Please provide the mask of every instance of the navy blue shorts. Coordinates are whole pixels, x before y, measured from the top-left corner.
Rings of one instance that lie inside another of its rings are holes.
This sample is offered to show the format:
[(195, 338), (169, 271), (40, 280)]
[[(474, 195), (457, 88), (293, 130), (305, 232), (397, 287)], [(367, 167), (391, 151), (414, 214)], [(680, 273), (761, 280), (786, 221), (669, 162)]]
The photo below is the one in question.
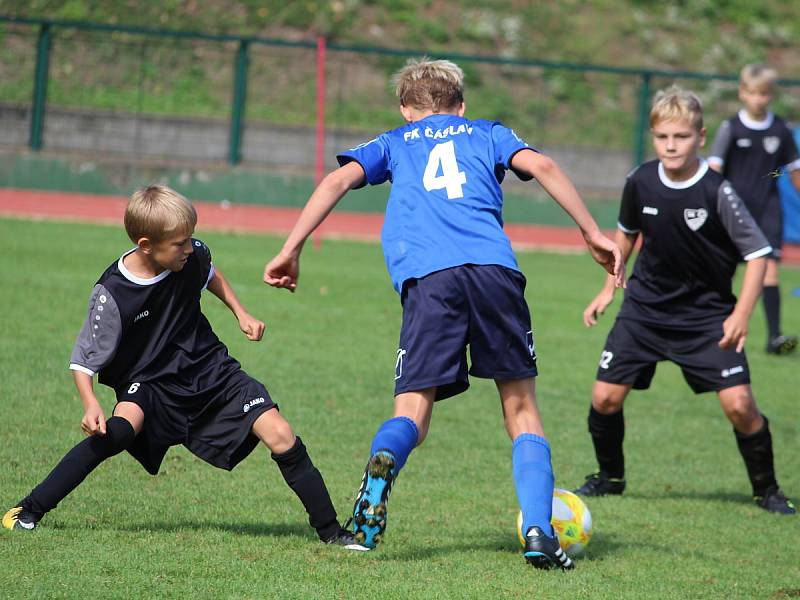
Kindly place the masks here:
[[(530, 315), (524, 296), (526, 281), (521, 272), (495, 265), (465, 265), (436, 272), (419, 279), (406, 280), (402, 292), (403, 318), (395, 374), (395, 394), (437, 387), (436, 401), (464, 392), (469, 386), (468, 373), (476, 377), (504, 380), (522, 379), (537, 376), (535, 347)], [(467, 363), (467, 347), (469, 351), (471, 368)]]
[(191, 404), (176, 398), (156, 382), (133, 382), (116, 390), (117, 401), (136, 403), (144, 412), (144, 425), (128, 452), (151, 474), (156, 475), (170, 446), (183, 445), (192, 453), (216, 467), (231, 470), (252, 452), (259, 440), (251, 431), (255, 420), (264, 412), (278, 406), (273, 403), (264, 385), (238, 369), (212, 390), (193, 400)]
[(658, 362), (666, 360), (673, 362), (681, 368), (684, 378), (695, 393), (718, 391), (726, 388), (750, 383), (749, 366), (744, 352), (736, 353), (735, 348), (723, 349), (717, 345), (723, 336), (722, 327), (717, 331), (698, 332), (658, 328), (642, 322), (618, 318), (608, 336), (605, 347), (601, 354), (596, 380), (615, 384), (630, 385), (635, 389), (649, 389)]

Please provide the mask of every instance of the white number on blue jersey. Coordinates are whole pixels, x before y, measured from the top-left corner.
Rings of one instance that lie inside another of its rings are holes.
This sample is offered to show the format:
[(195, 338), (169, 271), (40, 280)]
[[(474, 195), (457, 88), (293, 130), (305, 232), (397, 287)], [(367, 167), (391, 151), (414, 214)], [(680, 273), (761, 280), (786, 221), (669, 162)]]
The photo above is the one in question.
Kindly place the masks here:
[[(423, 185), (427, 191), (446, 189), (448, 199), (455, 199), (464, 197), (462, 187), (466, 182), (466, 174), (458, 169), (453, 140), (437, 145), (431, 150), (423, 177)], [(440, 168), (442, 174), (437, 176)]]

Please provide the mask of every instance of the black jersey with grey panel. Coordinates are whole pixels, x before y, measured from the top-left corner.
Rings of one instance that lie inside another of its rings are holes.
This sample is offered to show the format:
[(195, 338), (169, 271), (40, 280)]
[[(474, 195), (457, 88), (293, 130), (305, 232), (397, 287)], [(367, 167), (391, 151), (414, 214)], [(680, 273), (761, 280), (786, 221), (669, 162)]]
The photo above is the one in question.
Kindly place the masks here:
[(628, 176), (623, 192), (618, 226), (625, 233), (642, 235), (642, 245), (625, 292), (625, 299), (618, 316), (673, 329), (716, 330), (732, 311), (737, 300), (732, 290), (732, 279), (739, 261), (752, 259), (770, 253), (771, 247), (731, 184), (701, 159), (697, 173), (688, 181), (674, 182), (668, 179), (660, 162), (656, 160), (643, 164)]
[(769, 210), (781, 211), (777, 183), (777, 177), (781, 168), (786, 167), (791, 170), (800, 168), (800, 156), (791, 131), (780, 117), (769, 112), (765, 120), (760, 122), (751, 120), (743, 110), (736, 115), (728, 119), (721, 124), (712, 146), (709, 161), (722, 165), (722, 173), (732, 184), (747, 205), (755, 219), (760, 222), (763, 214)]
[(213, 332), (200, 307), (200, 296), (214, 274), (210, 251), (201, 240), (192, 239), (193, 251), (182, 270), (175, 272), (167, 270), (150, 279), (142, 279), (131, 273), (123, 263), (125, 255), (106, 269), (97, 282), (91, 294), (88, 316), (79, 334), (70, 359), (70, 368), (92, 375), (97, 373), (99, 382), (115, 389), (133, 382), (158, 382), (173, 398), (186, 402), (216, 387), (240, 367), (238, 362), (229, 356), (226, 347)]

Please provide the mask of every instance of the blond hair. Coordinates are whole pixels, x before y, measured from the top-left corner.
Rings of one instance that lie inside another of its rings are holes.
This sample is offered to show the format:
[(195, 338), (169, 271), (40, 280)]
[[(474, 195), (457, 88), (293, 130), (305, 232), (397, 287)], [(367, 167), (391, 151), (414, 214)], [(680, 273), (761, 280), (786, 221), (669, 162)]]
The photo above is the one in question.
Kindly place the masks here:
[(703, 127), (703, 113), (702, 104), (698, 96), (689, 90), (685, 90), (674, 84), (670, 87), (656, 93), (650, 113), (649, 120), (651, 128), (660, 122), (688, 119), (699, 132)]
[(194, 230), (197, 222), (197, 214), (190, 201), (177, 192), (166, 186), (160, 185), (150, 185), (140, 189), (133, 193), (127, 205), (124, 217), (124, 225), (129, 238), (135, 243), (144, 236), (154, 242), (158, 242), (172, 235), (184, 233), (188, 235)]
[(777, 78), (777, 74), (776, 70), (766, 65), (760, 64), (748, 64), (743, 67), (740, 73), (740, 86), (752, 86), (758, 90), (772, 91), (775, 85)]
[(401, 105), (415, 108), (421, 110), (430, 110), (436, 113), (456, 108), (463, 102), (464, 84), (463, 70), (455, 64), (446, 60), (434, 60), (424, 57), (419, 59), (409, 59), (404, 67), (393, 76), (392, 81), (396, 88), (396, 94), (400, 100)]

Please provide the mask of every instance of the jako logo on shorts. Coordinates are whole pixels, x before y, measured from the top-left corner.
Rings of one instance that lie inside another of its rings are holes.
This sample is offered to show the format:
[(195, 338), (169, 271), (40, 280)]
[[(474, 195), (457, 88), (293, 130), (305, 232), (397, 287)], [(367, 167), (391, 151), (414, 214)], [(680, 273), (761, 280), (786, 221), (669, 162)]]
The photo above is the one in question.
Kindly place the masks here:
[(253, 407), (257, 405), (265, 403), (265, 398), (260, 397), (252, 400), (247, 403), (243, 405), (243, 412), (246, 413)]

